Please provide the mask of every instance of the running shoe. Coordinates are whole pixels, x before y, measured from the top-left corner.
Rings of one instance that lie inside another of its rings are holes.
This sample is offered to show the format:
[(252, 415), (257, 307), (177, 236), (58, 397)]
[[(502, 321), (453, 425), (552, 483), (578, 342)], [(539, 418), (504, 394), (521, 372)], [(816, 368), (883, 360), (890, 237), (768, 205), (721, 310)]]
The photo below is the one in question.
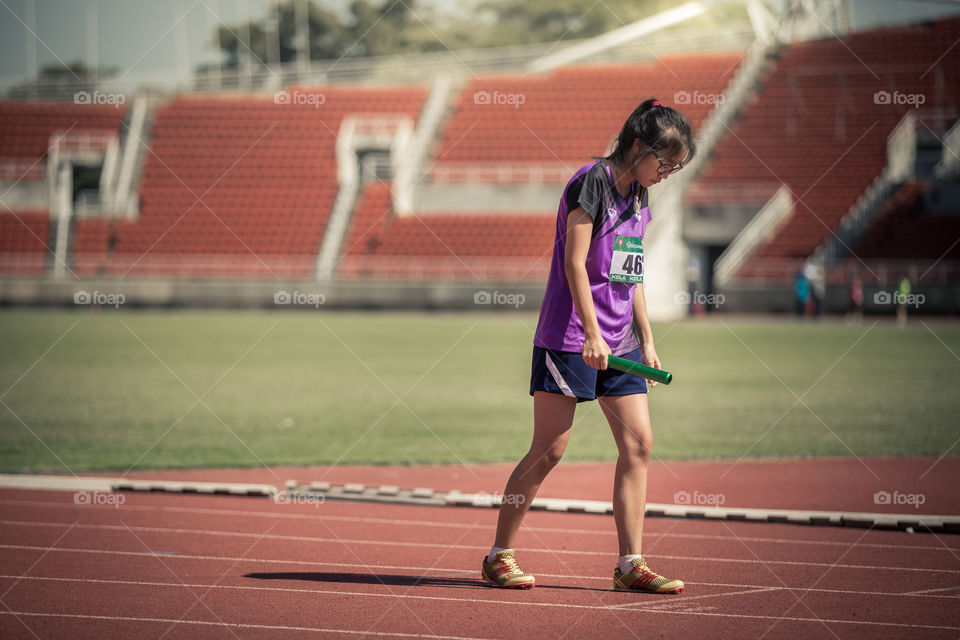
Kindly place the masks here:
[(666, 593), (678, 593), (684, 591), (684, 583), (680, 580), (670, 580), (661, 575), (654, 572), (647, 567), (645, 559), (635, 557), (632, 561), (633, 566), (632, 570), (626, 574), (622, 574), (618, 565), (615, 570), (613, 588), (618, 591), (642, 591), (661, 594)]
[(535, 577), (525, 573), (520, 570), (516, 563), (513, 549), (507, 549), (498, 552), (492, 562), (488, 562), (484, 556), (481, 574), (484, 580), (495, 586), (505, 588), (517, 588), (522, 589), (535, 587)]

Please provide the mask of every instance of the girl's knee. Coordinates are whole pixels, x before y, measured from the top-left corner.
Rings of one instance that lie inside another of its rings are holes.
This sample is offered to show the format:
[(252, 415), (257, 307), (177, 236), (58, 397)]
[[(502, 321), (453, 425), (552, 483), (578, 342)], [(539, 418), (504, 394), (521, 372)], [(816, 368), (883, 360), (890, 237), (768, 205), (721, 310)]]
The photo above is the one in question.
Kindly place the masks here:
[(652, 438), (633, 438), (624, 443), (619, 449), (619, 457), (622, 462), (632, 465), (646, 465), (649, 461), (652, 454)]
[(531, 473), (535, 474), (538, 479), (542, 480), (561, 460), (565, 449), (565, 442), (563, 445), (557, 444), (543, 451), (537, 452), (532, 450), (529, 454), (531, 457)]

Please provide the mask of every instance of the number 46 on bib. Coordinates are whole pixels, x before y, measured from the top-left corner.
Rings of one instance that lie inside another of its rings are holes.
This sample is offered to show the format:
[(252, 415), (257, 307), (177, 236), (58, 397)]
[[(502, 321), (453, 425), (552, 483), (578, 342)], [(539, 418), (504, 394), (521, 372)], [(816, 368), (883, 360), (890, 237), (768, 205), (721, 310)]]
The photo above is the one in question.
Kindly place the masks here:
[(620, 282), (636, 284), (643, 283), (643, 255), (642, 238), (618, 235), (615, 239), (610, 267), (609, 280), (613, 282)]

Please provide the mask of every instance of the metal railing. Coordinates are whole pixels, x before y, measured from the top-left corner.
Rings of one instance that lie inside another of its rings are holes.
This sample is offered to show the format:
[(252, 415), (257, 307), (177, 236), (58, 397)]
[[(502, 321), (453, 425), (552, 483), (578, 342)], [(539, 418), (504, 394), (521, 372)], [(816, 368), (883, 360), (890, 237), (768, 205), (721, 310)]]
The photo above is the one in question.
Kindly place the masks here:
[(916, 159), (916, 118), (912, 112), (908, 112), (887, 138), (887, 164), (881, 172), (864, 191), (841, 219), (836, 232), (832, 234), (813, 252), (811, 259), (818, 263), (822, 263), (828, 268), (839, 258), (851, 252), (865, 232), (870, 228), (887, 200), (903, 182), (913, 176)]
[(774, 235), (781, 224), (793, 214), (794, 210), (793, 196), (789, 188), (784, 185), (780, 187), (774, 195), (737, 235), (717, 260), (714, 267), (714, 275), (717, 285), (721, 287), (727, 286), (755, 248)]
[[(109, 91), (127, 96), (180, 92), (272, 92), (292, 84), (374, 83), (382, 84), (427, 83), (437, 74), (460, 75), (522, 71), (532, 62), (557, 49), (557, 42), (491, 48), (316, 60), (309, 63), (298, 61), (245, 68), (210, 68), (195, 71), (188, 80), (171, 71), (125, 74), (122, 79), (92, 76), (71, 82), (56, 81), (38, 82), (20, 87), (7, 97), (15, 99), (59, 99), (72, 100), (78, 91)], [(592, 63), (650, 60), (665, 54), (735, 50), (747, 48), (753, 40), (754, 33), (747, 22), (724, 30), (706, 32), (701, 28), (677, 29), (612, 49), (591, 58)], [(574, 46), (583, 40), (566, 40), (559, 44), (565, 47)]]
[(710, 152), (719, 140), (729, 129), (729, 125), (739, 112), (746, 99), (751, 95), (766, 69), (768, 58), (780, 46), (775, 43), (769, 44), (754, 42), (747, 51), (743, 61), (722, 92), (723, 100), (717, 103), (706, 119), (698, 134), (697, 141), (701, 150), (694, 159), (694, 173), (698, 173), (701, 165), (706, 162)]
[(409, 143), (405, 152), (399, 153), (393, 160), (395, 168), (392, 190), (394, 209), (399, 216), (412, 214), (416, 185), (423, 176), (423, 168), (430, 154), (431, 146), (437, 135), (444, 115), (449, 107), (452, 85), (449, 77), (441, 75), (435, 78)]
[(936, 180), (947, 180), (960, 173), (960, 118), (953, 125), (944, 137), (942, 141), (942, 155), (941, 159), (935, 167), (933, 173)]

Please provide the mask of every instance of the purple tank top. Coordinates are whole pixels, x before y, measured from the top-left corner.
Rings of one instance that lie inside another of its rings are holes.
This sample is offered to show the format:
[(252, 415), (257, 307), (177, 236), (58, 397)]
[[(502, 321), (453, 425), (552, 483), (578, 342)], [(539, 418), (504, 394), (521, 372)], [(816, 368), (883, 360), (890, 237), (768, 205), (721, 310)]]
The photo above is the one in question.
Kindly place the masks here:
[(608, 161), (601, 160), (580, 168), (565, 187), (558, 211), (556, 236), (551, 267), (534, 340), (536, 346), (568, 352), (581, 352), (585, 337), (582, 323), (577, 313), (567, 281), (564, 264), (568, 212), (580, 206), (593, 218), (592, 237), (585, 264), (601, 333), (614, 355), (622, 355), (640, 347), (633, 326), (633, 299), (636, 281), (642, 282), (642, 239), (651, 216), (646, 200), (648, 193), (634, 182), (631, 194), (640, 192), (639, 196), (622, 197), (617, 191)]

